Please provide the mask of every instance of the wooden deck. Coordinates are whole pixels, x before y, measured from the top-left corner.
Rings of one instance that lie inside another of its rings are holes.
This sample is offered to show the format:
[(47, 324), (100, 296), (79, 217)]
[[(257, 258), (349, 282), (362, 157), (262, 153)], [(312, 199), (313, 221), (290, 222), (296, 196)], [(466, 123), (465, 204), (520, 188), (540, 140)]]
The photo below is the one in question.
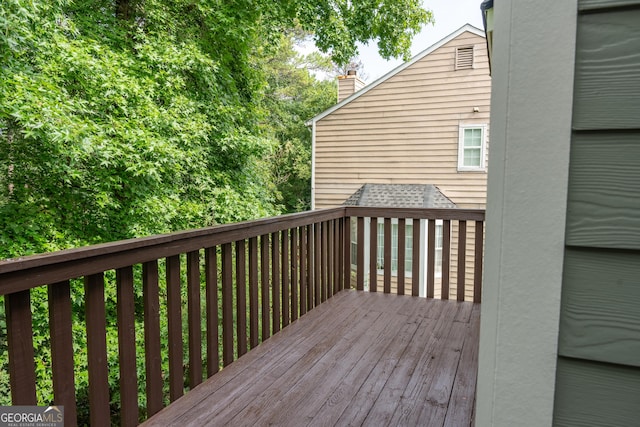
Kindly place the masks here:
[(473, 423), (479, 331), (480, 305), (467, 302), (446, 301), (349, 290), (340, 292), (148, 420), (144, 425), (219, 426), (310, 425), (319, 426), (344, 425), (467, 426)]

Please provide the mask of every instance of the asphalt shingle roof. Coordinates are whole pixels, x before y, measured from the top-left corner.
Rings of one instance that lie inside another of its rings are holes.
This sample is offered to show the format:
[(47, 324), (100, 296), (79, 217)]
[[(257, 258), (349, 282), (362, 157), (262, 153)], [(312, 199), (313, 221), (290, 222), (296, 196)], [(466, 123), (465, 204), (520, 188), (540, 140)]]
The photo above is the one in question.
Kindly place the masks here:
[(412, 208), (454, 208), (458, 207), (435, 186), (431, 184), (364, 184), (342, 204), (348, 206), (389, 207)]

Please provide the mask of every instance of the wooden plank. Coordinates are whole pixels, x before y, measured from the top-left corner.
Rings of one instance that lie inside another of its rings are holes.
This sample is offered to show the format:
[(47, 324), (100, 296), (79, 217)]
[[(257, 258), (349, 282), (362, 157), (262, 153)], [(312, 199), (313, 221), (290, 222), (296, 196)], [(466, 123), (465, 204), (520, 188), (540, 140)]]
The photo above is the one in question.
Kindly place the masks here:
[(412, 296), (419, 296), (420, 278), (420, 267), (422, 256), (420, 247), (421, 235), (421, 221), (418, 219), (413, 219), (413, 250), (412, 277)]
[(236, 325), (237, 350), (238, 358), (247, 352), (247, 324), (246, 293), (246, 247), (244, 239), (236, 242), (236, 250), (235, 254), (236, 262)]
[(326, 230), (326, 236), (325, 240), (326, 244), (323, 250), (325, 254), (326, 260), (326, 266), (327, 282), (326, 284), (327, 298), (333, 297), (334, 289), (333, 271), (334, 269), (333, 260), (334, 256), (333, 245), (334, 225), (333, 220), (325, 222), (327, 227)]
[(107, 358), (104, 281), (103, 272), (85, 277), (85, 310), (87, 342), (87, 354), (89, 387), (90, 425), (105, 425), (110, 419), (110, 401)]
[(480, 305), (474, 304), (470, 322), (467, 326), (467, 334), (466, 334), (450, 399), (447, 409), (444, 427), (457, 427), (463, 425), (468, 425), (469, 421), (473, 419), (473, 414), (475, 403), (474, 399), (477, 379), (478, 353), (479, 349), (480, 317)]
[[(324, 394), (325, 390), (321, 388), (326, 382), (338, 377), (359, 360), (361, 355), (367, 350), (365, 345), (355, 345), (356, 337), (366, 334), (377, 336), (384, 330), (385, 322), (373, 322), (372, 320), (379, 317), (379, 313), (371, 313), (366, 315), (360, 323), (352, 324), (350, 328), (342, 332), (345, 338), (341, 339), (335, 336), (330, 338), (329, 345), (332, 349), (330, 354), (322, 353), (318, 355), (311, 353), (308, 359), (313, 362), (307, 364), (306, 369), (292, 375), (280, 376), (270, 380), (268, 396), (248, 405), (233, 418), (230, 424), (235, 424), (244, 419), (252, 419), (256, 425), (281, 425), (295, 411), (302, 411), (309, 406), (309, 400), (317, 399), (318, 394)], [(346, 357), (352, 353), (354, 357)], [(313, 387), (306, 386), (314, 383)], [(312, 399), (305, 400), (306, 396)]]
[(435, 220), (429, 220), (427, 226), (428, 231), (427, 234), (427, 292), (426, 294), (427, 298), (434, 298), (435, 280), (435, 232), (436, 228)]
[(364, 290), (364, 256), (365, 252), (364, 245), (365, 237), (364, 222), (364, 217), (357, 217), (357, 258), (356, 262), (357, 267), (356, 274), (356, 290)]
[(403, 324), (391, 323), (396, 332), (390, 337), (386, 336), (382, 339), (377, 340), (370, 348), (354, 369), (337, 382), (333, 390), (326, 399), (316, 399), (316, 401), (323, 404), (311, 418), (310, 426), (331, 425), (356, 425), (349, 423), (356, 419), (364, 419), (371, 405), (371, 401), (379, 394), (414, 335), (419, 325), (417, 322), (405, 323)]
[(369, 279), (369, 292), (377, 292), (377, 279), (378, 275), (377, 264), (377, 259), (378, 243), (377, 245), (378, 228), (377, 217), (373, 217), (370, 221), (370, 243), (369, 248), (370, 252)]
[(250, 344), (251, 350), (259, 345), (259, 316), (258, 311), (259, 303), (258, 280), (258, 242), (257, 237), (249, 238), (249, 308), (250, 316), (249, 327)]
[(405, 243), (406, 235), (406, 221), (403, 217), (398, 220), (398, 246), (397, 251), (398, 255), (397, 266), (397, 295), (405, 295), (405, 261), (406, 241)]
[(640, 209), (640, 198), (637, 193), (640, 186), (640, 165), (637, 161), (640, 156), (640, 132), (618, 132), (612, 133), (574, 134), (572, 144), (567, 212), (567, 226), (566, 241), (568, 245), (608, 248), (629, 249), (640, 249), (640, 217), (637, 213)]
[(441, 298), (448, 301), (450, 294), (450, 274), (451, 252), (451, 220), (443, 220), (443, 238), (442, 261), (442, 265), (441, 269), (442, 273), (441, 282), (442, 289)]
[[(137, 372), (136, 337), (135, 332), (135, 302), (133, 268), (131, 266), (116, 270), (118, 336), (119, 358), (120, 390), (120, 417), (122, 425), (131, 426), (137, 425), (139, 416), (137, 375), (132, 375), (131, 372)], [(65, 406), (65, 418), (67, 413), (67, 406)]]
[(32, 320), (30, 298), (30, 291), (28, 290), (5, 295), (5, 304), (7, 328), (7, 338), (12, 405), (36, 405), (35, 373), (33, 343)]
[(161, 360), (160, 339), (159, 304), (158, 265), (156, 261), (151, 261), (143, 264), (143, 296), (144, 318), (145, 358), (147, 413), (149, 417), (163, 408), (163, 401), (162, 390), (163, 386)]
[(272, 317), (272, 333), (275, 334), (280, 330), (281, 324), (281, 314), (280, 297), (281, 281), (280, 277), (281, 275), (280, 252), (279, 233), (272, 233), (271, 238), (271, 255), (272, 259), (271, 264), (271, 271), (272, 283), (271, 281), (272, 303), (271, 311)]
[(576, 48), (576, 63), (573, 114), (573, 127), (580, 130), (591, 129), (640, 129), (640, 117), (636, 113), (640, 108), (640, 77), (637, 72), (640, 67), (640, 58), (637, 54), (637, 48), (640, 44), (640, 28), (637, 24), (640, 20), (640, 6), (627, 9), (615, 10), (605, 13), (594, 13), (579, 15)]
[[(68, 420), (68, 425), (76, 425), (77, 416), (75, 390), (74, 371), (74, 359), (72, 325), (72, 317), (69, 280), (48, 286), (49, 322), (49, 327), (51, 343), (52, 375), (54, 394), (54, 404), (64, 406), (65, 416)], [(135, 342), (131, 348), (135, 349)]]
[(219, 358), (218, 313), (218, 270), (217, 251), (216, 247), (205, 248), (205, 286), (206, 318), (207, 377), (210, 377), (219, 371), (220, 357)]
[(556, 372), (556, 387), (554, 407), (554, 425), (563, 426), (628, 426), (637, 425), (640, 415), (640, 406), (638, 402), (638, 390), (640, 390), (640, 370), (634, 367), (619, 366), (559, 357)]
[(200, 276), (199, 251), (195, 250), (187, 253), (187, 295), (188, 317), (189, 359), (189, 380), (190, 388), (192, 389), (202, 382), (203, 373), (202, 366), (201, 324)]
[(270, 283), (269, 252), (269, 244), (270, 240), (269, 235), (264, 235), (260, 237), (261, 253), (261, 319), (262, 323), (261, 332), (262, 341), (264, 341), (270, 337), (270, 301), (269, 294), (270, 288), (269, 281)]
[(466, 239), (467, 221), (459, 221), (458, 249), (457, 272), (457, 301), (464, 301), (465, 291), (465, 283), (466, 261)]
[[(222, 425), (232, 425), (231, 420), (251, 402), (257, 402), (271, 395), (267, 392), (277, 378), (288, 376), (303, 374), (307, 366), (324, 353), (336, 339), (346, 333), (362, 316), (362, 311), (353, 305), (352, 295), (342, 295), (320, 306), (280, 333), (262, 344), (256, 349), (223, 370), (194, 391), (189, 393), (157, 416), (147, 422), (146, 425), (205, 425), (207, 419), (214, 419)], [(257, 371), (251, 367), (260, 367)], [(323, 328), (316, 328), (321, 323)]]
[(483, 250), (484, 236), (483, 227), (484, 223), (481, 221), (476, 221), (475, 226), (474, 270), (473, 301), (475, 303), (481, 303), (481, 295), (483, 263)]
[(299, 288), (300, 282), (300, 268), (299, 247), (298, 228), (294, 228), (290, 230), (291, 252), (291, 265), (290, 269), (291, 279), (291, 320), (294, 321), (298, 318), (300, 311), (300, 292)]
[(234, 350), (233, 346), (234, 328), (233, 303), (233, 260), (232, 247), (230, 243), (222, 244), (222, 333), (223, 355), (223, 364), (225, 367), (232, 363), (234, 359)]
[(286, 327), (290, 322), (291, 317), (290, 310), (290, 279), (289, 275), (290, 271), (289, 234), (287, 230), (282, 232), (281, 241), (281, 296), (282, 318), (282, 327)]
[(183, 352), (182, 323), (182, 310), (181, 291), (180, 268), (180, 256), (166, 257), (166, 271), (167, 335), (168, 345), (169, 373), (169, 387), (170, 401), (172, 402), (183, 395), (184, 387)]
[(383, 289), (384, 293), (391, 293), (391, 281), (392, 259), (392, 234), (391, 219), (386, 217), (384, 219), (384, 247), (383, 252), (384, 262), (383, 285)]
[(385, 208), (363, 207), (349, 206), (345, 208), (347, 216), (379, 217), (423, 219), (475, 220), (485, 220), (485, 211), (478, 209), (430, 209), (408, 208)]
[(640, 287), (637, 282), (640, 275), (640, 251), (602, 251), (568, 248), (565, 252), (565, 261), (558, 348), (559, 354), (578, 358), (640, 367), (640, 318), (638, 314), (638, 301), (640, 301)]
[[(423, 407), (435, 407), (442, 421), (448, 402), (439, 400), (449, 386), (449, 391), (462, 389), (442, 381), (462, 373), (461, 358), (462, 338), (469, 339), (470, 324), (454, 321), (461, 305), (475, 311), (476, 320), (479, 306), (471, 304), (351, 291), (339, 293), (219, 373), (148, 421), (145, 425), (203, 425), (212, 420), (221, 425), (243, 424), (248, 420), (257, 425), (362, 425), (367, 414), (380, 413), (382, 417), (371, 417), (368, 421), (391, 419), (393, 412), (378, 412), (381, 407), (394, 408), (411, 397), (408, 414), (420, 413)], [(413, 425), (428, 425), (432, 415), (426, 412)], [(474, 401), (472, 394), (459, 396), (459, 400)], [(429, 319), (424, 314), (442, 313), (440, 318)], [(474, 377), (476, 368), (470, 363), (468, 375)], [(461, 420), (461, 425), (470, 425), (471, 420)], [(396, 399), (386, 397), (395, 395), (404, 397)], [(468, 386), (464, 391), (474, 393)]]
[[(412, 375), (403, 394), (404, 398), (396, 408), (388, 423), (392, 425), (443, 425), (452, 391), (459, 362), (467, 325), (457, 322), (447, 322), (440, 319), (439, 322), (445, 324), (440, 336), (434, 334), (427, 345), (421, 359), (417, 364), (416, 371)], [(440, 345), (433, 345), (433, 340), (444, 339)], [(384, 406), (385, 402), (379, 397), (378, 402)]]

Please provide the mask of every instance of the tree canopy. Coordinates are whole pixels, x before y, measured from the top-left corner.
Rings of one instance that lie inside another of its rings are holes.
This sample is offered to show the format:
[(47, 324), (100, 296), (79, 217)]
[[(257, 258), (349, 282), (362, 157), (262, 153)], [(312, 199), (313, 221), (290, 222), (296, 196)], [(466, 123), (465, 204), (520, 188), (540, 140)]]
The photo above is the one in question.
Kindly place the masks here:
[(307, 176), (309, 143), (302, 123), (332, 103), (331, 86), (313, 81), (308, 72), (296, 65), (291, 45), (293, 29), (310, 33), (319, 49), (331, 55), (334, 62), (343, 63), (356, 54), (356, 42), (377, 41), (382, 56), (408, 56), (411, 38), (431, 17), (418, 0), (202, 0), (2, 0), (0, 14), (0, 258), (263, 216), (306, 204), (301, 187)]

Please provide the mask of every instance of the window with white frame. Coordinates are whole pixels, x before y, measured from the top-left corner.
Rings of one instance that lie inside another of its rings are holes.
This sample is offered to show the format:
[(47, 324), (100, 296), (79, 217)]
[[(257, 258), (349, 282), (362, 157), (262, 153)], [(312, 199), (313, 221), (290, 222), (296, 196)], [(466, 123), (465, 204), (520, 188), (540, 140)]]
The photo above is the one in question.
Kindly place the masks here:
[[(410, 222), (405, 225), (405, 240), (404, 244), (405, 248), (405, 275), (410, 278), (413, 266), (413, 226)], [(391, 274), (395, 276), (398, 272), (398, 225), (397, 220), (393, 220), (391, 227)], [(379, 218), (377, 233), (377, 267), (380, 274), (382, 274), (384, 269), (384, 218)]]
[(485, 171), (486, 125), (461, 125), (459, 129), (458, 169), (461, 171), (472, 171), (476, 170)]

